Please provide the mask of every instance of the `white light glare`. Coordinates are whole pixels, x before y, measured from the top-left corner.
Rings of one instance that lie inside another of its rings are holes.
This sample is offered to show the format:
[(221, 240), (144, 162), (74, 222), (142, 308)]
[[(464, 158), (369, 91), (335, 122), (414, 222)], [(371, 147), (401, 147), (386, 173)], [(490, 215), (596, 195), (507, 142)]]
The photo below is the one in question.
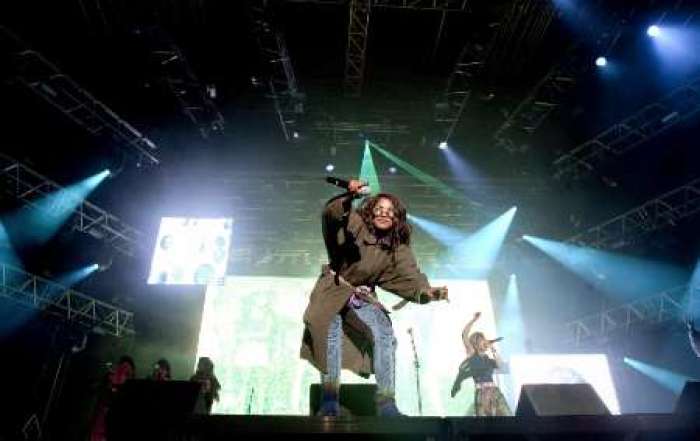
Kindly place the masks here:
[(661, 30), (659, 26), (656, 25), (652, 25), (647, 28), (647, 35), (650, 37), (655, 38), (661, 35)]

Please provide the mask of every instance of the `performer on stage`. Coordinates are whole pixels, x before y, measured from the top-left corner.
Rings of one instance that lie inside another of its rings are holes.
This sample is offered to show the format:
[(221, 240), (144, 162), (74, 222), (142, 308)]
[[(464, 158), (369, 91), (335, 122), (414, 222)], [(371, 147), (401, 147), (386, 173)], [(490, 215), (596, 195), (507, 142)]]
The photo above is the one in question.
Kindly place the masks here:
[(462, 383), (467, 378), (472, 377), (475, 385), (474, 407), (476, 416), (507, 416), (512, 414), (501, 391), (493, 381), (493, 374), (496, 369), (502, 368), (503, 363), (495, 348), (493, 340), (488, 340), (482, 332), (471, 333), (471, 328), (481, 315), (478, 311), (465, 327), (462, 333), (462, 337), (467, 357), (461, 364), (450, 395), (454, 398), (459, 391)]
[(150, 378), (155, 381), (167, 381), (171, 380), (171, 368), (169, 363), (167, 359), (161, 357), (155, 364), (152, 372)]
[(447, 300), (447, 287), (434, 288), (430, 286), (426, 276), (420, 272), (410, 246), (411, 230), (406, 219), (406, 208), (396, 196), (384, 193), (366, 199), (358, 210), (352, 210), (352, 202), (366, 184), (353, 179), (348, 186), (348, 192), (332, 199), (326, 205), (322, 218), (323, 234), (329, 258), (329, 264), (322, 267), (322, 272), (312, 292), (304, 317), (305, 329), (300, 356), (309, 361), (320, 371), (323, 391), (320, 415), (336, 416), (340, 413), (339, 402), (340, 370), (344, 368), (364, 377), (375, 374), (378, 388), (376, 397), (377, 413), (381, 416), (402, 416), (395, 404), (395, 359), (396, 341), (387, 310), (378, 302), (375, 290), (377, 286), (412, 302), (426, 303), (432, 300)]
[(115, 368), (109, 363), (109, 370), (105, 376), (98, 392), (98, 399), (93, 418), (90, 436), (90, 441), (106, 441), (107, 437), (106, 422), (107, 415), (115, 397), (119, 390), (127, 380), (135, 378), (135, 364), (133, 359), (129, 355), (124, 355), (119, 360)]
[(189, 380), (201, 383), (200, 396), (195, 406), (194, 414), (210, 414), (213, 406), (213, 402), (219, 400), (219, 393), (221, 386), (215, 374), (213, 361), (208, 357), (199, 357), (195, 374)]

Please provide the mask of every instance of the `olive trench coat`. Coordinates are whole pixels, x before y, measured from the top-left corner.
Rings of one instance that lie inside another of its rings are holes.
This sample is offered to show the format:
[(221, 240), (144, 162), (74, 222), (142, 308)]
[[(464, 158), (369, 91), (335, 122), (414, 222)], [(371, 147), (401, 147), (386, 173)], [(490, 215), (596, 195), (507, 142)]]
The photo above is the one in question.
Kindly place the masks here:
[[(301, 358), (308, 360), (321, 372), (327, 372), (326, 361), (327, 334), (334, 315), (342, 311), (343, 323), (342, 367), (364, 377), (373, 373), (371, 333), (350, 308), (345, 308), (353, 292), (353, 287), (364, 285), (373, 287), (378, 286), (407, 300), (419, 303), (427, 303), (430, 286), (426, 277), (419, 269), (411, 248), (403, 243), (397, 248), (394, 260), (391, 250), (377, 241), (376, 237), (369, 231), (360, 215), (351, 208), (352, 197), (342, 195), (329, 201), (324, 210), (322, 218), (323, 234), (331, 265), (325, 265), (310, 296), (304, 316), (305, 327), (301, 350)], [(331, 268), (340, 276), (336, 278)]]

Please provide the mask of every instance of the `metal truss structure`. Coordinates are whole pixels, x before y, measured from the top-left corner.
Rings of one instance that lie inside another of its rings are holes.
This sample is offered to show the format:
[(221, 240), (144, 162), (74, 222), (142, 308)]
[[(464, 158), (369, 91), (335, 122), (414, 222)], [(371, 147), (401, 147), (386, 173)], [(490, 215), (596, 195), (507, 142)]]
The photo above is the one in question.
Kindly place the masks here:
[(54, 282), (28, 273), (21, 269), (6, 264), (0, 263), (0, 296), (14, 301), (24, 306), (37, 309), (72, 323), (76, 323), (89, 329), (94, 332), (121, 337), (135, 334), (133, 313), (106, 303)]
[(139, 157), (147, 160), (154, 165), (160, 163), (153, 152), (158, 148), (155, 144), (103, 103), (98, 100), (39, 53), (30, 49), (27, 44), (6, 28), (0, 26), (0, 48), (7, 52), (12, 59), (11, 65), (14, 67), (13, 80), (50, 104), (75, 123), (94, 136), (107, 135), (119, 143), (130, 147), (136, 151)]
[(349, 145), (362, 146), (364, 137), (368, 136), (376, 142), (382, 143), (386, 143), (390, 141), (392, 136), (406, 135), (412, 133), (408, 124), (395, 124), (390, 122), (364, 123), (349, 121), (316, 121), (311, 129), (325, 136), (333, 146), (344, 146)]
[(620, 157), (651, 139), (684, 121), (688, 120), (700, 112), (700, 76), (693, 80), (675, 89), (657, 101), (645, 106), (634, 114), (613, 125), (593, 138), (583, 143), (556, 159), (553, 164), (555, 171), (553, 175), (557, 178), (571, 177), (577, 178), (592, 171), (599, 164), (611, 159)]
[(491, 49), (488, 54), (487, 66), (489, 75), (512, 76), (518, 76), (526, 64), (531, 61), (531, 57), (540, 45), (555, 15), (555, 10), (550, 0), (514, 0), (503, 18), (494, 37)]
[[(481, 76), (502, 74), (503, 66), (508, 66), (508, 72), (520, 69), (527, 59), (526, 54), (532, 52), (540, 43), (554, 16), (554, 10), (549, 3), (538, 0), (516, 0), (486, 45), (480, 45), (470, 42), (463, 49), (448, 80), (444, 94), (436, 106), (435, 122), (445, 126), (443, 141), (448, 141), (460, 120), (469, 101), (475, 91), (475, 84)], [(506, 59), (513, 54), (517, 54), (518, 59)]]
[(267, 76), (267, 85), (269, 97), (272, 101), (285, 140), (290, 141), (297, 137), (294, 132), (294, 128), (300, 115), (304, 114), (304, 94), (299, 91), (292, 63), (288, 53), (283, 35), (277, 30), (271, 18), (271, 6), (267, 0), (250, 0), (250, 7), (254, 33), (257, 39)]
[[(103, 241), (122, 254), (133, 257), (136, 255), (138, 249), (144, 242), (144, 234), (126, 224), (118, 218), (84, 199), (74, 211), (72, 219), (73, 229), (90, 235), (95, 238)], [(0, 154), (0, 175), (3, 179), (5, 191), (30, 206), (34, 206), (34, 202), (37, 198), (63, 189), (61, 186), (21, 163), (7, 156)]]
[(371, 4), (371, 0), (350, 0), (349, 9), (348, 41), (347, 45), (344, 82), (344, 91), (347, 96), (358, 97), (361, 95), (364, 78), (366, 56), (367, 40), (369, 25)]
[(208, 138), (212, 132), (223, 132), (225, 124), (224, 119), (213, 100), (216, 95), (215, 85), (204, 85), (198, 80), (181, 50), (164, 30), (157, 26), (139, 28), (138, 33), (143, 39), (148, 49), (150, 57), (160, 78), (179, 105), (182, 112), (198, 129), (203, 138)]
[(396, 8), (403, 9), (426, 10), (433, 10), (450, 12), (471, 11), (470, 0), (372, 0), (372, 7)]
[(606, 309), (598, 313), (589, 315), (565, 324), (567, 341), (577, 347), (588, 344), (598, 345), (607, 341), (608, 337), (621, 333), (628, 334), (631, 330), (643, 327), (656, 325), (673, 320), (682, 321), (686, 310), (685, 306), (689, 288), (686, 284), (660, 293), (631, 302)]
[(684, 185), (646, 202), (640, 206), (589, 229), (570, 238), (566, 242), (582, 246), (606, 249), (617, 249), (631, 244), (645, 235), (668, 226), (673, 226), (684, 218), (700, 213), (700, 179), (696, 179)]
[(517, 151), (516, 142), (512, 139), (511, 132), (518, 131), (528, 134), (534, 133), (546, 119), (563, 101), (576, 84), (578, 77), (590, 68), (587, 60), (581, 62), (578, 46), (572, 46), (564, 57), (563, 61), (551, 68), (530, 91), (527, 95), (506, 118), (493, 135), (493, 138), (497, 145), (510, 151)]
[[(471, 0), (370, 0), (370, 6), (373, 8), (388, 8), (418, 10), (431, 10), (453, 12), (460, 12), (471, 11)], [(347, 4), (349, 0), (286, 0), (287, 3), (310, 3), (322, 5), (343, 5)]]
[(447, 142), (453, 133), (463, 113), (468, 101), (474, 92), (474, 81), (480, 74), (483, 69), (486, 59), (486, 54), (484, 49), (479, 46), (471, 44), (467, 44), (463, 49), (448, 80), (446, 89), (440, 102), (436, 104), (434, 121), (446, 127), (444, 138), (441, 140)]
[[(635, 11), (633, 10), (623, 18), (618, 19), (610, 26), (603, 26), (594, 23), (587, 29), (586, 36), (571, 45), (566, 51), (560, 61), (553, 66), (535, 85), (506, 118), (493, 135), (496, 144), (512, 151), (518, 150), (513, 135), (517, 132), (528, 134), (532, 134), (538, 129), (554, 110), (562, 104), (576, 84), (579, 77), (590, 71), (593, 65), (592, 57), (586, 47), (585, 41), (595, 41), (595, 46), (599, 54), (608, 54), (613, 48), (622, 34), (623, 29)], [(576, 20), (581, 20), (580, 12)]]

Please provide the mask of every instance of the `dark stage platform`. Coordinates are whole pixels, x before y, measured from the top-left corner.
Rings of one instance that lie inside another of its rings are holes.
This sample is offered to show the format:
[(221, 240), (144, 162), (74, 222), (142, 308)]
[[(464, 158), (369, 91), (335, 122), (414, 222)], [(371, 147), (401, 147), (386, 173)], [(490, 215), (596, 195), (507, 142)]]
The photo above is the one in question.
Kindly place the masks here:
[(513, 440), (541, 441), (554, 440), (600, 440), (695, 441), (700, 440), (700, 415), (645, 414), (641, 415), (606, 416), (592, 416), (456, 418), (418, 417), (396, 418), (378, 418), (372, 417), (338, 418), (275, 416), (231, 416), (227, 415), (197, 416), (149, 424), (145, 421), (119, 421), (121, 435), (110, 437), (110, 441), (143, 439), (154, 440), (194, 440), (293, 439), (314, 440), (318, 439), (369, 440), (428, 440), (432, 441), (465, 440)]

